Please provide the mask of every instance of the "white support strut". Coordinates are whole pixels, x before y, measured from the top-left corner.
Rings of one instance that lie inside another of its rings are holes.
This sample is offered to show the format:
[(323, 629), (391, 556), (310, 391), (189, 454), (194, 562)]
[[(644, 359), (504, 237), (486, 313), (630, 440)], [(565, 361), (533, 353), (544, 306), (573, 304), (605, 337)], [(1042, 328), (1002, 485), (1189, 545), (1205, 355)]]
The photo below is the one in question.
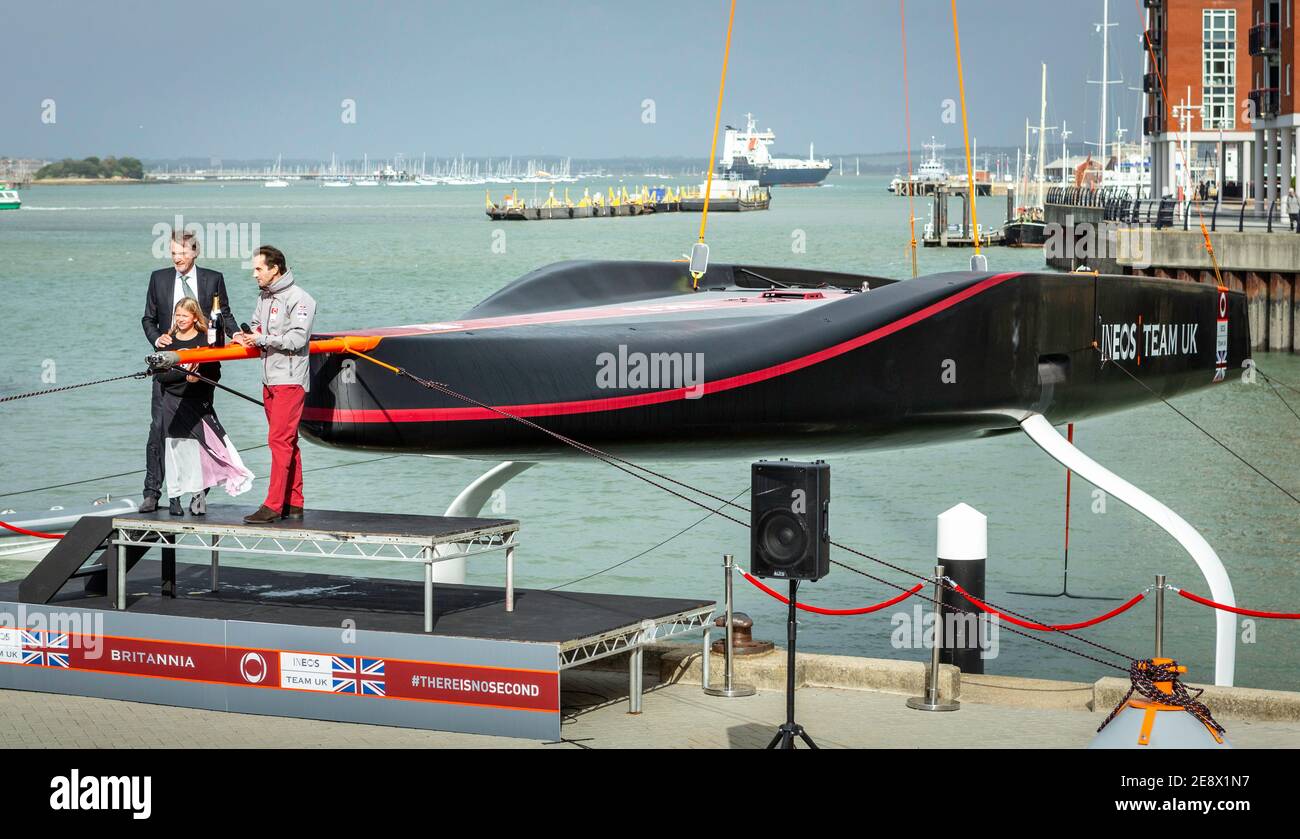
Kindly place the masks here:
[[(1130, 506), (1167, 532), (1187, 551), (1202, 572), (1214, 601), (1235, 607), (1235, 595), (1226, 569), (1212, 546), (1185, 520), (1158, 500), (1091, 459), (1061, 436), (1042, 414), (1033, 414), (1019, 423), (1026, 434), (1051, 457), (1090, 483)], [(1234, 680), (1237, 622), (1235, 614), (1216, 609), (1215, 685), (1231, 686)]]
[[(495, 491), (536, 463), (531, 461), (505, 461), (495, 466), (465, 487), (446, 509), (444, 517), (474, 517), (478, 516)], [(466, 564), (463, 557), (437, 563), (433, 565), (434, 583), (464, 584)], [(442, 556), (450, 553), (450, 548), (435, 546), (435, 556)]]

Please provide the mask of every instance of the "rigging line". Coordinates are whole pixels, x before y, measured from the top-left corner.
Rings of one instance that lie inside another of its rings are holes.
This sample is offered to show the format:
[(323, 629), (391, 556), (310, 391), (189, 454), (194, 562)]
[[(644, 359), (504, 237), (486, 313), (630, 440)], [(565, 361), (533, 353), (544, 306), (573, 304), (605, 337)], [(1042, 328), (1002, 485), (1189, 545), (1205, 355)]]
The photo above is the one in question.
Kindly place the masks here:
[(304, 474), (311, 472), (325, 471), (332, 469), (365, 464), (389, 460), (406, 456), (402, 454), (395, 454), (386, 456), (323, 466), (303, 470)]
[(1253, 359), (1252, 361), (1252, 365), (1257, 373), (1262, 376), (1267, 380), (1272, 383), (1294, 392), (1300, 395), (1300, 388), (1284, 382), (1279, 381), (1260, 370), (1257, 365), (1253, 365)]
[[(727, 505), (724, 503), (690, 525), (665, 539), (655, 545), (640, 552), (609, 567), (572, 581), (548, 588), (547, 591), (553, 591), (566, 588), (596, 576), (612, 571), (653, 551), (684, 534), (712, 517)], [(750, 488), (746, 488), (733, 497), (732, 501), (748, 492)]]
[[(632, 469), (637, 469), (720, 502), (725, 506), (734, 506), (749, 513), (747, 508), (681, 481), (664, 475), (563, 435), (529, 420), (461, 393), (444, 384), (416, 376), (408, 371), (383, 362), (353, 348), (348, 351), (425, 387), (498, 414), (539, 431), (602, 461), (637, 479), (663, 490), (676, 497), (749, 529), (750, 524), (726, 513), (711, 508), (702, 502), (655, 481)], [(909, 576), (928, 581), (930, 578), (832, 540), (831, 545)], [(1068, 632), (1061, 632), (1069, 637), (1128, 660), (1133, 657)], [(862, 570), (837, 562), (836, 563), (876, 582), (904, 591), (905, 587), (874, 576)], [(1005, 613), (1036, 622), (1032, 617), (999, 606)], [(948, 581), (941, 581), (942, 586), (956, 593), (956, 589)], [(1033, 636), (1025, 635), (1036, 640), (1044, 640)]]
[[(650, 479), (631, 469), (637, 469), (732, 507), (749, 512), (748, 508), (706, 491), (568, 437), (531, 421), (458, 392), (444, 384), (421, 378), (407, 371), (381, 361), (353, 348), (348, 351), (421, 385), (528, 426), (602, 461), (633, 477), (657, 487), (693, 505), (712, 511), (706, 504)], [(831, 545), (909, 576), (924, 580), (930, 578), (843, 544), (831, 541)], [(1087, 639), (1067, 633), (1061, 633), (1130, 661), (1132, 657)], [(901, 590), (905, 587), (879, 579), (859, 569), (845, 566), (866, 577)], [(715, 514), (748, 528), (749, 524), (726, 513), (716, 512)], [(1002, 612), (1033, 621), (1032, 617), (999, 606)], [(946, 589), (956, 591), (948, 582), (941, 582)]]
[(1269, 379), (1269, 385), (1270, 389), (1295, 417), (1300, 421), (1300, 415), (1290, 403), (1286, 399), (1281, 392), (1273, 382)]
[[(404, 454), (396, 454), (381, 457), (315, 467), (303, 470), (304, 474), (351, 466), (361, 465), (388, 460), (400, 457), (404, 457), (409, 456)], [(262, 445), (254, 448), (260, 448), (265, 447), (266, 443)], [(122, 492), (121, 495), (126, 496), (128, 492)]]
[[(1039, 635), (1034, 635), (1011, 626), (999, 626), (1000, 629), (1084, 658), (1104, 666), (1123, 670), (1127, 669), (1087, 653), (1059, 644)], [(912, 596), (928, 601), (933, 606), (950, 609), (954, 613), (978, 616), (978, 612), (963, 608), (954, 604), (942, 603), (923, 591), (919, 591)], [(904, 586), (880, 579), (862, 570), (831, 558), (830, 563), (849, 571), (904, 592), (909, 590)], [(1132, 657), (1066, 631), (1053, 632), (1088, 644), (1125, 660), (1132, 661)], [(946, 589), (959, 594), (956, 588), (945, 579), (939, 583)], [(930, 582), (934, 578), (920, 577)]]
[(908, 179), (907, 183), (910, 233), (910, 252), (913, 278), (918, 277), (917, 242), (915, 231), (915, 220), (914, 197), (912, 185), (913, 170), (911, 153), (912, 145), (910, 126), (910, 97), (909, 92), (905, 11), (905, 0), (899, 0), (900, 19), (902, 32), (903, 96), (904, 102), (906, 148)]
[[(403, 375), (425, 386), (526, 425), (609, 464), (629, 475), (659, 488), (689, 503), (707, 510), (711, 509), (705, 504), (631, 470), (636, 469), (719, 502), (724, 506), (731, 506), (748, 513), (749, 508), (684, 482), (568, 437), (538, 424), (460, 393), (443, 384), (422, 379), (402, 370)], [(829, 544), (849, 553), (879, 564), (903, 574), (927, 581), (931, 578), (833, 540)], [(1069, 637), (1128, 660), (1134, 657), (1085, 638), (1066, 632), (1061, 632)], [(877, 582), (902, 590), (907, 588), (874, 576), (848, 565), (838, 564)], [(999, 610), (1007, 614), (1037, 623), (1033, 617), (999, 606)], [(751, 527), (748, 523), (722, 512), (710, 511), (746, 528)], [(955, 587), (945, 581), (943, 587), (956, 593)], [(352, 349), (355, 354), (366, 356)]]
[[(138, 469), (65, 483), (8, 492), (0, 494), (0, 498), (15, 496), (63, 488), (138, 474), (145, 471), (145, 469)], [(258, 449), (265, 448), (270, 444), (265, 443), (236, 450), (241, 454)]]
[(974, 250), (976, 256), (981, 254), (975, 183), (972, 165), (970, 141), (968, 127), (967, 112), (956, 1), (950, 0), (953, 28), (957, 70), (962, 117), (962, 121), (969, 192), (968, 202), (971, 209), (972, 219)]
[(55, 388), (25, 393), (4, 396), (0, 396), (0, 403), (38, 396), (62, 392), (95, 385), (118, 381), (130, 378), (143, 379), (148, 376), (148, 370), (136, 373), (128, 374), (119, 376)]
[(1283, 487), (1244, 458), (1220, 440), (1213, 434), (1200, 425), (1154, 390), (1130, 371), (1122, 364), (1112, 359), (1110, 362), (1136, 382), (1206, 436), (1281, 492), (1300, 505), (1300, 498)]
[(698, 241), (703, 243), (705, 239), (716, 151), (716, 146), (723, 102), (736, 4), (736, 0), (731, 1), (729, 17), (715, 116), (715, 120), (710, 151), (705, 193), (703, 201)]

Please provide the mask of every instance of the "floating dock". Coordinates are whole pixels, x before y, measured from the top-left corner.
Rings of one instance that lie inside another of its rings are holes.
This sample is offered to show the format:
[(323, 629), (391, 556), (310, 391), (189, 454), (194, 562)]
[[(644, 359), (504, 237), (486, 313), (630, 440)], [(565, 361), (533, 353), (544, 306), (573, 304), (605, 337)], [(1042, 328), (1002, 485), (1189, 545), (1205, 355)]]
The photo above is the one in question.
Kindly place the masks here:
[[(552, 190), (545, 202), (531, 206), (518, 198), (517, 192), (509, 194), (498, 203), (492, 200), (490, 193), (485, 197), (485, 214), (492, 221), (514, 221), (636, 216), (676, 212), (701, 212), (704, 205), (704, 188), (702, 184), (700, 188), (644, 187), (630, 194), (625, 187), (616, 193), (612, 188), (605, 195), (598, 192), (593, 196), (587, 191), (576, 203), (569, 198), (567, 190), (563, 199), (557, 198)], [(709, 210), (715, 212), (743, 212), (769, 209), (771, 201), (770, 187), (763, 187), (752, 181), (740, 182), (720, 179), (714, 182), (709, 199)]]
[[(165, 512), (82, 519), (22, 582), (0, 584), (0, 610), (19, 619), (0, 634), (0, 688), (128, 700), (196, 708), (553, 740), (559, 738), (561, 673), (581, 664), (629, 652), (630, 710), (640, 712), (643, 644), (701, 630), (715, 610), (713, 601), (514, 589), (511, 577), (518, 521), (309, 510), (304, 521), (245, 526), (240, 508), (212, 507), (206, 517), (171, 517)], [(221, 567), (223, 554), (292, 558), (300, 568), (304, 558), (412, 562), (425, 566), (425, 582), (297, 571)], [(502, 587), (432, 584), (435, 563), (493, 552), (505, 552)], [(200, 554), (200, 563), (176, 563), (180, 551)], [(160, 549), (161, 561), (140, 561), (149, 549)]]

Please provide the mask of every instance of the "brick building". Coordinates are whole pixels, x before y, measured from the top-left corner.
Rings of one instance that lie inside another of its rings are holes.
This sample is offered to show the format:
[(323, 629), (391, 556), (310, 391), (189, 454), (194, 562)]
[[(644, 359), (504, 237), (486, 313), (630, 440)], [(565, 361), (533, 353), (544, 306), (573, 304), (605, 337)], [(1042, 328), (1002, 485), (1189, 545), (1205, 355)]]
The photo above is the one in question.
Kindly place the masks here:
[(1257, 137), (1244, 110), (1251, 84), (1251, 56), (1248, 48), (1252, 0), (1144, 0), (1151, 50), (1141, 43), (1145, 56), (1144, 92), (1148, 95), (1144, 131), (1151, 141), (1152, 193), (1157, 196), (1194, 190), (1204, 181), (1212, 182), (1221, 187), (1224, 198), (1240, 196), (1250, 175)]
[(1295, 88), (1295, 65), (1297, 54), (1297, 29), (1295, 23), (1295, 0), (1252, 0), (1252, 26), (1249, 33), (1249, 51), (1252, 58), (1252, 80), (1249, 100), (1256, 118), (1254, 124), (1257, 147), (1265, 151), (1254, 160), (1253, 179), (1257, 201), (1266, 207), (1285, 195), (1294, 183), (1297, 129), (1300, 125)]

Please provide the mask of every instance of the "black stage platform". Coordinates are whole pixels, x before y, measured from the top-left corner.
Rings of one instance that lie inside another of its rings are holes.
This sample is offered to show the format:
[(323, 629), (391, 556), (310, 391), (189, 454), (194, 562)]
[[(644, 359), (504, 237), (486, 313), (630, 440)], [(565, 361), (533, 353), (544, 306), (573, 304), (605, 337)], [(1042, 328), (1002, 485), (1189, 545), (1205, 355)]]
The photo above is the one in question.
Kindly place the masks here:
[[(161, 562), (141, 561), (128, 576), (127, 609), (130, 613), (317, 627), (338, 627), (344, 619), (354, 620), (356, 629), (423, 634), (423, 590), (420, 582), (223, 566), (219, 591), (209, 592), (209, 566), (179, 562), (177, 566), (178, 597), (161, 596)], [(515, 591), (515, 611), (506, 613), (503, 588), (439, 584), (434, 599), (434, 633), (440, 635), (540, 643), (564, 644), (714, 605), (713, 601), (522, 589)], [(111, 598), (68, 589), (51, 600), (49, 606), (65, 609), (115, 610)], [(0, 583), (0, 601), (18, 601), (18, 582)]]
[[(639, 713), (644, 644), (705, 629), (715, 604), (705, 600), (513, 589), (518, 521), (309, 510), (304, 520), (245, 526), (242, 508), (213, 507), (205, 517), (172, 517), (165, 513), (81, 519), (23, 581), (0, 584), (0, 688), (35, 690), (252, 713), (340, 720), (547, 739), (559, 738), (561, 671), (619, 653), (629, 653), (629, 709)], [(423, 565), (424, 582), (274, 569), (276, 559), (405, 562)], [(505, 587), (433, 584), (436, 564), (493, 552), (505, 554)], [(229, 555), (257, 556), (262, 569), (228, 565)], [(176, 562), (179, 554), (207, 563)], [(161, 560), (143, 559), (156, 549)]]
[(225, 505), (212, 505), (205, 516), (172, 516), (164, 509), (149, 513), (131, 513), (113, 517), (117, 521), (166, 524), (187, 524), (206, 529), (217, 526), (285, 532), (306, 531), (364, 535), (368, 537), (431, 538), (444, 539), (506, 525), (518, 526), (518, 520), (487, 518), (434, 516), (307, 509), (302, 520), (282, 520), (268, 524), (246, 525), (242, 518), (255, 509)]

